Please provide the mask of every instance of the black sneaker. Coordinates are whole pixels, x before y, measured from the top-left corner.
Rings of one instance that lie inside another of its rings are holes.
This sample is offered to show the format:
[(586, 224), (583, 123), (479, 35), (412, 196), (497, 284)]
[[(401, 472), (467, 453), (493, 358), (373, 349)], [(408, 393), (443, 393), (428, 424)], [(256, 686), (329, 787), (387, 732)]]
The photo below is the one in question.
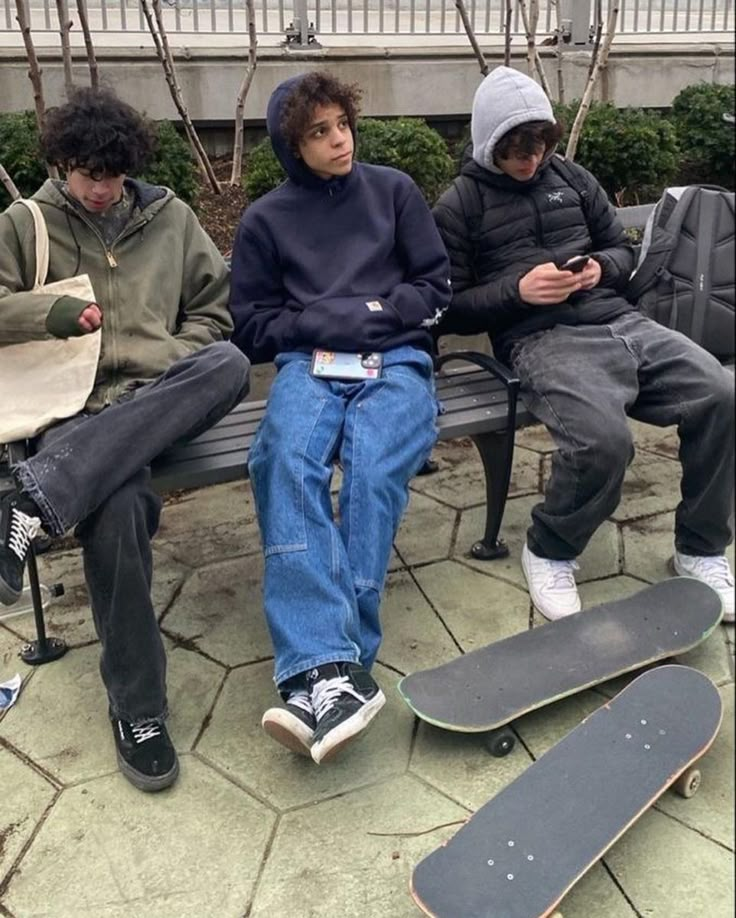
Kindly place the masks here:
[(41, 520), (33, 514), (38, 510), (32, 502), (24, 497), (19, 491), (15, 490), (4, 495), (0, 501), (0, 601), (5, 605), (12, 605), (19, 599), (23, 588), (24, 567), (32, 541), (41, 528)]
[(159, 791), (173, 784), (179, 774), (179, 765), (176, 753), (164, 724), (154, 720), (134, 724), (118, 719), (113, 719), (112, 726), (115, 739), (118, 765), (124, 776), (138, 789), (149, 792)]
[(286, 699), (285, 706), (270, 708), (264, 713), (261, 724), (266, 733), (282, 745), (294, 752), (304, 755), (309, 756), (316, 722), (309, 693), (306, 689), (302, 688), (291, 692)]
[(308, 672), (307, 683), (310, 689), (311, 700), (317, 723), (310, 752), (313, 760), (318, 764), (333, 757), (351, 740), (364, 730), (385, 703), (385, 696), (368, 672), (358, 664), (350, 662), (340, 662), (323, 665)]

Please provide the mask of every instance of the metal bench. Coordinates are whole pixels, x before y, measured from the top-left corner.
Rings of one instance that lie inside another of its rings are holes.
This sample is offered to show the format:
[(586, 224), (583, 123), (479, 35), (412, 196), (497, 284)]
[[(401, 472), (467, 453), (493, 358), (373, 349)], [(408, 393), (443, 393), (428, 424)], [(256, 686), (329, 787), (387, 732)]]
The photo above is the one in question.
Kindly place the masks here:
[[(440, 441), (469, 436), (474, 443), (483, 463), (486, 491), (486, 520), (483, 536), (469, 549), (474, 558), (487, 560), (508, 556), (508, 549), (498, 537), (507, 497), (512, 467), (515, 430), (534, 421), (518, 397), (519, 381), (500, 363), (487, 355), (467, 351), (457, 351), (436, 358), (436, 387), (443, 411), (438, 420)], [(256, 430), (265, 411), (266, 401), (243, 401), (222, 420), (196, 439), (165, 451), (152, 464), (153, 484), (160, 493), (199, 487), (247, 478), (247, 457)], [(63, 640), (46, 636), (43, 613), (43, 604), (34, 549), (28, 558), (28, 576), (35, 618), (37, 638), (22, 647), (20, 655), (28, 664), (41, 664), (60, 657), (67, 649)], [(642, 228), (654, 204), (618, 209), (625, 227)], [(26, 443), (9, 445), (9, 460), (16, 461), (25, 455)], [(448, 367), (457, 363), (465, 363), (462, 367)]]

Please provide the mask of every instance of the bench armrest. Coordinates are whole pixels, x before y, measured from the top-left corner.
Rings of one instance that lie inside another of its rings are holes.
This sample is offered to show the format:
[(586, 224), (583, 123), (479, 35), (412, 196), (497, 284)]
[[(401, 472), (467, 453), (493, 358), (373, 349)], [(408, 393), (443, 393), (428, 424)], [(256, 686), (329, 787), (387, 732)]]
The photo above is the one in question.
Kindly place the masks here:
[(507, 428), (510, 432), (513, 443), (513, 435), (516, 425), (516, 415), (518, 395), (520, 384), (520, 380), (512, 374), (510, 370), (497, 360), (483, 353), (470, 351), (454, 351), (434, 357), (435, 372), (439, 372), (448, 362), (461, 360), (473, 364), (484, 370), (503, 383), (507, 391), (508, 400), (507, 417)]

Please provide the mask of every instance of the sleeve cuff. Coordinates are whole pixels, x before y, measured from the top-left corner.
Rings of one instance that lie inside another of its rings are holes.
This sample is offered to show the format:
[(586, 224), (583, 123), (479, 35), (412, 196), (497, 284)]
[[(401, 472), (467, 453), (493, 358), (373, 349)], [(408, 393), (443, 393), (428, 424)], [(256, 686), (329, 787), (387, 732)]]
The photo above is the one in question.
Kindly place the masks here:
[(53, 336), (59, 338), (66, 338), (83, 335), (84, 331), (78, 324), (79, 316), (89, 303), (72, 296), (63, 296), (55, 301), (46, 318), (46, 330)]

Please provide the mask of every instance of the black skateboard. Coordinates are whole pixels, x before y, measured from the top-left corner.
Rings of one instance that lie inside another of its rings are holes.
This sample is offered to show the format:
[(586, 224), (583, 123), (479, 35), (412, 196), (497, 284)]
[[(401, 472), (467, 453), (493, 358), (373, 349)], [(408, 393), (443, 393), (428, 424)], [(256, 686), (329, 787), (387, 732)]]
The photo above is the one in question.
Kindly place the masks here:
[(613, 699), (599, 708), (472, 816), (456, 835), (421, 861), (412, 872), (411, 893), (423, 912), (435, 918), (546, 918), (575, 883), (656, 800), (671, 784), (685, 797), (692, 796), (700, 782), (700, 772), (691, 766), (705, 753), (717, 735), (722, 715), (721, 699), (713, 683), (701, 673), (685, 666), (663, 665), (642, 674)]
[(722, 606), (717, 593), (699, 580), (679, 576), (648, 587), (625, 599), (609, 602), (520, 633), (471, 652), (440, 666), (408, 675), (399, 682), (399, 692), (417, 716), (433, 725), (457, 732), (488, 732), (487, 745), (494, 755), (503, 756), (512, 750), (516, 738), (507, 724), (525, 713), (620, 675), (689, 650), (707, 638), (721, 620)]

